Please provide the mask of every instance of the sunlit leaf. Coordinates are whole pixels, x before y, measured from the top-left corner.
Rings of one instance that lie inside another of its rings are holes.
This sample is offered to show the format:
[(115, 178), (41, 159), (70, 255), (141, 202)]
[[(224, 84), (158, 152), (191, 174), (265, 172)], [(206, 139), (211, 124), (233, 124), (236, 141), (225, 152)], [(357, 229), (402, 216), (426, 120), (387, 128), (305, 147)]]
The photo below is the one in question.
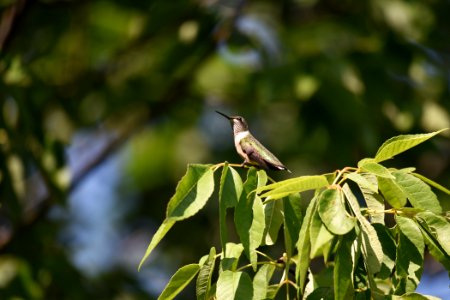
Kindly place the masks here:
[(258, 188), (257, 192), (267, 191), (260, 196), (272, 200), (279, 199), (289, 195), (302, 192), (308, 190), (316, 189), (327, 186), (328, 182), (325, 176), (321, 175), (315, 176), (303, 176), (286, 180), (279, 182), (274, 183), (263, 187)]
[(175, 223), (175, 221), (173, 220), (165, 220), (160, 226), (155, 234), (154, 234), (148, 247), (145, 254), (141, 260), (138, 269), (139, 271), (145, 261), (149, 256), (154, 249), (159, 243), (161, 240)]
[(392, 207), (397, 208), (401, 208), (405, 206), (407, 201), (407, 196), (404, 191), (398, 183), (394, 180), (381, 177), (378, 177), (378, 186), (381, 192), (386, 200)]
[(399, 231), (399, 235), (396, 259), (396, 269), (395, 274), (397, 281), (395, 292), (397, 294), (401, 294), (414, 291), (417, 287), (423, 270), (424, 240), (421, 232), (417, 224), (411, 219), (397, 215), (395, 216)]
[(187, 172), (178, 183), (174, 196), (170, 200), (167, 207), (167, 219), (176, 220), (176, 221), (188, 218), (196, 214), (204, 206), (214, 190), (214, 173), (210, 165), (189, 164)]
[(275, 268), (276, 267), (272, 264), (264, 264), (258, 271), (255, 275), (253, 281), (253, 299), (255, 300), (266, 299), (268, 291), (270, 281), (274, 272)]
[(254, 269), (256, 269), (257, 257), (255, 250), (261, 244), (265, 225), (264, 210), (261, 199), (255, 195), (255, 191), (259, 182), (265, 179), (260, 177), (261, 173), (257, 173), (255, 168), (251, 168), (248, 172), (247, 179), (243, 187), (243, 191), (235, 210), (235, 225), (246, 254), (249, 258)]
[(376, 175), (376, 176), (391, 179), (395, 178), (394, 177), (389, 170), (385, 167), (375, 162), (371, 161), (366, 161), (359, 166), (362, 171)]
[(380, 162), (391, 158), (398, 154), (403, 152), (425, 141), (447, 129), (441, 129), (441, 130), (430, 133), (425, 134), (421, 134), (401, 135), (388, 139), (379, 149), (376, 154), (374, 159), (378, 162)]
[(318, 202), (318, 210), (320, 217), (322, 221), (330, 232), (334, 234), (341, 235), (345, 234), (351, 230), (354, 226), (355, 222), (354, 218), (349, 215), (346, 210), (341, 191), (336, 189), (327, 189), (320, 194)]
[(362, 176), (368, 181), (375, 185), (377, 191), (373, 193), (373, 190), (360, 186), (361, 191), (365, 200), (367, 207), (370, 211), (370, 219), (372, 223), (379, 223), (384, 224), (384, 220), (385, 212), (384, 214), (385, 205), (384, 200), (380, 194), (378, 194), (378, 184), (377, 177), (372, 174), (363, 174)]
[(222, 271), (227, 270), (235, 271), (237, 267), (239, 259), (244, 249), (244, 247), (240, 244), (231, 243), (227, 243), (226, 246), (224, 254), (223, 252), (222, 254), (220, 267)]
[(220, 273), (217, 281), (216, 296), (217, 300), (227, 300), (234, 299), (238, 300), (251, 299), (253, 298), (253, 287), (252, 282), (248, 274), (243, 272), (235, 272), (227, 270)]
[(433, 257), (435, 259), (441, 263), (445, 268), (449, 273), (450, 271), (450, 257), (445, 251), (442, 247), (442, 246), (435, 238), (432, 233), (427, 230), (429, 229), (423, 226), (419, 226), (420, 229), (424, 238), (424, 241), (428, 248), (428, 250)]
[(283, 223), (283, 205), (282, 201), (269, 201), (264, 206), (265, 223), (264, 240), (264, 245), (272, 245), (276, 242), (280, 228)]
[(412, 293), (406, 293), (400, 296), (393, 295), (392, 298), (394, 300), (442, 300), (441, 298), (429, 295), (425, 295), (411, 292)]
[(255, 271), (257, 267), (257, 256), (256, 249), (260, 246), (262, 242), (265, 225), (264, 208), (261, 200), (257, 195), (253, 202), (252, 213), (253, 211), (253, 218), (251, 227), (249, 233), (249, 247), (250, 261), (252, 265)]
[(347, 184), (345, 184), (342, 189), (357, 219), (360, 224), (362, 239), (362, 253), (366, 261), (368, 271), (372, 274), (379, 272), (383, 258), (383, 249), (378, 237), (377, 233), (373, 227), (364, 216), (360, 213), (360, 207), (357, 200), (355, 196)]
[(299, 234), (299, 237), (297, 243), (297, 247), (298, 255), (296, 265), (297, 265), (296, 272), (296, 280), (300, 290), (303, 294), (305, 285), (307, 271), (309, 266), (310, 258), (310, 251), (311, 247), (309, 231), (310, 226), (314, 212), (317, 208), (317, 197), (314, 197), (309, 204), (304, 217)]
[(395, 241), (387, 227), (381, 224), (376, 223), (372, 225), (376, 231), (379, 240), (381, 244), (384, 256), (383, 257), (381, 266), (380, 271), (376, 276), (381, 279), (386, 279), (390, 277), (395, 266), (395, 262), (396, 258), (395, 256), (396, 252), (396, 246)]
[(167, 300), (174, 299), (176, 295), (178, 295), (190, 282), (197, 274), (201, 267), (197, 264), (190, 264), (180, 268), (172, 277), (158, 298), (158, 300)]
[(428, 210), (437, 214), (442, 213), (442, 209), (438, 200), (436, 196), (428, 185), (418, 178), (411, 174), (400, 172), (395, 172), (394, 175), (396, 177), (395, 181), (400, 187), (403, 191), (414, 208)]
[(428, 178), (420, 174), (416, 173), (412, 173), (412, 175), (413, 175), (421, 180), (427, 184), (433, 187), (438, 189), (447, 194), (450, 195), (450, 190)]
[(376, 193), (378, 192), (378, 188), (376, 182), (372, 182), (366, 179), (366, 177), (362, 176), (362, 175), (355, 172), (347, 174), (346, 173), (346, 178), (347, 178), (353, 181), (358, 184), (361, 188), (367, 189), (374, 193)]
[(219, 213), (220, 233), (222, 249), (225, 249), (226, 243), (228, 241), (227, 224), (226, 220), (227, 212), (227, 208), (234, 207), (237, 205), (240, 196), (242, 192), (242, 180), (240, 176), (236, 170), (231, 167), (226, 163), (223, 168), (220, 182), (219, 197)]
[(205, 263), (202, 265), (197, 278), (196, 287), (196, 292), (197, 300), (205, 300), (209, 299), (209, 294), (211, 286), (211, 280), (214, 269), (216, 252), (214, 247), (212, 247)]
[(450, 256), (450, 223), (443, 217), (427, 211), (421, 212), (415, 215), (415, 219), (419, 221), (421, 225), (423, 225), (432, 236), (437, 240), (448, 256)]

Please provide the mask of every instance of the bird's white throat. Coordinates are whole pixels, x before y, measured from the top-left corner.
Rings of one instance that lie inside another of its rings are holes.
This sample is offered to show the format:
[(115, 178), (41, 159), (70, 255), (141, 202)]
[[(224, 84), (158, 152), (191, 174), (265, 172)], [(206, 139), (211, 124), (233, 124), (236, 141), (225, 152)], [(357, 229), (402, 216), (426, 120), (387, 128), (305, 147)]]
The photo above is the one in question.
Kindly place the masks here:
[(246, 137), (250, 134), (249, 131), (244, 131), (237, 133), (234, 138), (235, 139), (235, 143), (239, 143), (242, 139)]

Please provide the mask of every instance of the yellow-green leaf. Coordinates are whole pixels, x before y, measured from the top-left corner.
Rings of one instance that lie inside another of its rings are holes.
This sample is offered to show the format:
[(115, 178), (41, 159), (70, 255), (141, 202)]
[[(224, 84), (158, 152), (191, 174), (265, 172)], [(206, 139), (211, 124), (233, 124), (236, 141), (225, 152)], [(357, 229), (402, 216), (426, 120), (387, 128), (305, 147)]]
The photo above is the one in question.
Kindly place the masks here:
[(268, 191), (261, 195), (261, 197), (273, 200), (282, 198), (291, 194), (298, 193), (308, 190), (316, 189), (327, 186), (328, 184), (327, 178), (323, 175), (319, 175), (315, 176), (303, 176), (282, 181), (258, 188), (257, 192)]
[(448, 129), (443, 129), (430, 133), (424, 134), (420, 134), (400, 135), (389, 139), (380, 147), (375, 156), (375, 161), (380, 162), (391, 158), (398, 154), (403, 152), (427, 140), (443, 131)]

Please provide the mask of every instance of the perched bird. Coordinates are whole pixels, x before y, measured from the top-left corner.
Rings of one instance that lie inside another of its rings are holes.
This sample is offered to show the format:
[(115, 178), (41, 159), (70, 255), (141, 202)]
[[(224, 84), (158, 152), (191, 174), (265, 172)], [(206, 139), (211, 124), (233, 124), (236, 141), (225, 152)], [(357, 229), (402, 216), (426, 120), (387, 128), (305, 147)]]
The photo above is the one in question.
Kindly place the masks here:
[(235, 147), (238, 153), (244, 160), (243, 165), (253, 165), (266, 170), (284, 170), (291, 172), (280, 162), (278, 158), (263, 146), (249, 131), (247, 123), (243, 117), (239, 116), (228, 116), (218, 111), (215, 111), (229, 120), (233, 130)]

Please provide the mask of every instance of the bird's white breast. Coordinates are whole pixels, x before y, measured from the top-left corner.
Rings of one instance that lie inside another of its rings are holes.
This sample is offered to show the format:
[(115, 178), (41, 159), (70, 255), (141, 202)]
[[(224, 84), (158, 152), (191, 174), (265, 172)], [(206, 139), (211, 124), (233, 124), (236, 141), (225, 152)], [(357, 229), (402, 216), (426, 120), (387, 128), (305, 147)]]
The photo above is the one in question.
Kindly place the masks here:
[(240, 156), (244, 158), (244, 159), (246, 158), (246, 154), (243, 151), (241, 146), (240, 145), (240, 141), (244, 138), (250, 135), (249, 131), (244, 131), (236, 134), (234, 138), (235, 146), (236, 149)]

